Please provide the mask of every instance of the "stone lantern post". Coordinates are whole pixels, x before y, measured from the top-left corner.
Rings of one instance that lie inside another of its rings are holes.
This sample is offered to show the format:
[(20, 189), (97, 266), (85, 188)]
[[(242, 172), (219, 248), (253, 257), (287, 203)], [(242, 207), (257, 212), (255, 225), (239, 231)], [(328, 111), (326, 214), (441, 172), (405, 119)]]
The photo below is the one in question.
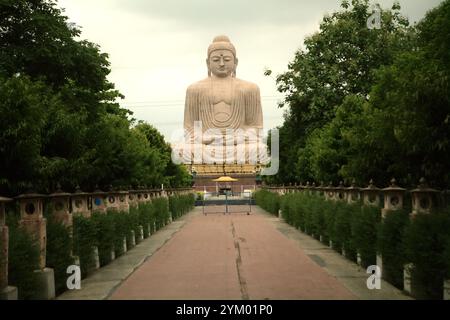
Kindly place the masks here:
[(76, 188), (75, 194), (74, 192), (71, 196), (72, 210), (72, 215), (75, 216), (82, 216), (88, 219), (91, 215), (90, 206), (91, 208), (91, 201), (88, 193), (83, 192), (78, 185)]
[(333, 187), (333, 183), (330, 181), (328, 185), (329, 186), (324, 187), (323, 189), (326, 201), (327, 200), (335, 200), (335, 188)]
[(106, 199), (107, 197), (106, 205), (107, 209), (110, 209), (122, 212), (127, 213), (129, 212), (128, 193), (129, 192), (124, 191), (120, 191), (112, 190), (107, 193)]
[(107, 193), (97, 188), (96, 189), (95, 191), (91, 193), (92, 212), (106, 213), (107, 209), (107, 202), (108, 200)]
[(319, 195), (321, 196), (325, 196), (325, 194), (324, 189), (325, 187), (322, 180), (319, 185), (320, 186), (317, 186), (316, 190), (317, 190)]
[(55, 193), (49, 195), (50, 203), (53, 215), (56, 221), (61, 223), (67, 227), (71, 227), (73, 224), (73, 219), (72, 215), (70, 211), (70, 199), (71, 193), (66, 193), (62, 191), (59, 185)]
[(351, 204), (358, 202), (360, 199), (360, 188), (356, 187), (356, 182), (357, 181), (353, 180), (351, 185), (348, 189), (347, 187), (347, 201), (350, 205)]
[(432, 210), (437, 204), (436, 197), (439, 192), (438, 190), (433, 189), (428, 186), (425, 179), (421, 177), (420, 183), (416, 189), (410, 191), (412, 195), (412, 218), (418, 214), (430, 214)]
[(369, 206), (373, 206), (377, 207), (381, 206), (381, 199), (380, 192), (381, 190), (374, 185), (374, 181), (371, 179), (367, 188), (361, 189), (363, 197), (363, 201), (365, 205)]
[(5, 204), (13, 200), (12, 199), (0, 197), (0, 300), (17, 300), (18, 297), (17, 288), (15, 287), (8, 286), (8, 259), (9, 237), (8, 227), (6, 225), (6, 215)]
[(36, 272), (39, 284), (39, 289), (35, 298), (45, 300), (53, 299), (55, 295), (54, 270), (50, 268), (46, 268), (46, 244), (47, 240), (46, 229), (46, 220), (43, 216), (43, 201), (46, 196), (44, 195), (33, 193), (23, 194), (15, 198), (19, 202), (20, 212), (20, 225), (31, 237), (37, 243), (40, 252), (39, 263), (39, 268), (41, 269), (34, 271)]
[(339, 186), (336, 188), (334, 189), (336, 190), (335, 195), (335, 199), (341, 201), (346, 201), (347, 199), (347, 189), (344, 185), (343, 181), (340, 181)]
[(137, 207), (138, 205), (138, 192), (136, 190), (132, 190), (130, 189), (128, 193), (128, 203), (129, 207)]
[(384, 207), (381, 212), (382, 212), (382, 218), (385, 218), (390, 211), (394, 211), (399, 210), (403, 208), (403, 204), (404, 194), (406, 189), (398, 187), (395, 179), (392, 179), (389, 187), (382, 190), (384, 194)]

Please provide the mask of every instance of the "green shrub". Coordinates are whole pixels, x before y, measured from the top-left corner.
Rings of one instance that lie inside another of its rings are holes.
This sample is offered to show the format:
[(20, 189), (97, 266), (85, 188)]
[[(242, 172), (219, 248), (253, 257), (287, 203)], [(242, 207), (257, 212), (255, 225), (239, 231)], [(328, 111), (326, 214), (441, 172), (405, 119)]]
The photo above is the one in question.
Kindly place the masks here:
[(59, 222), (55, 221), (54, 217), (50, 214), (47, 218), (47, 236), (46, 259), (46, 265), (54, 270), (55, 284), (55, 291), (58, 296), (67, 289), (66, 283), (68, 275), (67, 272), (67, 267), (74, 264), (74, 259), (72, 255), (72, 246), (71, 229)]
[(124, 214), (127, 218), (127, 248), (132, 248), (133, 240), (133, 235), (132, 231), (134, 231), (134, 243), (138, 243), (138, 240), (137, 240), (139, 232), (139, 211), (138, 207), (131, 207), (129, 211), (129, 213), (123, 212), (121, 213)]
[(412, 277), (416, 295), (416, 298), (425, 299), (442, 299), (443, 289), (443, 282), (447, 275), (448, 259), (445, 255), (450, 238), (450, 215), (446, 212), (426, 215), (422, 214), (416, 216), (406, 230), (405, 235), (405, 244), (408, 261), (413, 263)]
[(115, 226), (112, 214), (108, 214), (96, 212), (91, 216), (91, 220), (94, 226), (95, 232), (95, 237), (98, 249), (99, 256), (100, 266), (104, 266), (111, 262), (111, 253), (114, 249)]
[(256, 191), (255, 194), (255, 198), (256, 204), (268, 212), (277, 215), (280, 207), (280, 196), (277, 194), (264, 189)]
[(169, 222), (169, 206), (168, 199), (166, 198), (157, 198), (152, 201), (154, 208), (155, 219), (156, 225), (156, 230), (158, 230)]
[(153, 231), (152, 232), (153, 218), (152, 220), (153, 212), (153, 207), (152, 203), (148, 202), (144, 203), (139, 204), (138, 211), (138, 217), (139, 223), (143, 228), (144, 238), (148, 238)]
[(12, 212), (7, 215), (7, 224), (9, 228), (9, 243), (8, 272), (9, 284), (18, 288), (18, 298), (22, 300), (26, 299), (30, 299), (35, 296), (38, 289), (38, 284), (36, 274), (34, 271), (39, 269), (39, 263), (40, 255), (39, 248), (36, 242), (29, 236), (27, 232), (18, 226), (18, 216)]
[(377, 233), (377, 226), (379, 225), (381, 218), (381, 213), (380, 208), (376, 207), (363, 206), (361, 209), (354, 212), (352, 224), (352, 233), (355, 248), (361, 257), (361, 263), (364, 268), (376, 264), (376, 255)]
[(94, 253), (94, 247), (98, 245), (96, 237), (96, 229), (92, 219), (81, 216), (77, 216), (73, 218), (73, 247), (74, 255), (78, 256), (80, 261), (81, 274), (83, 278), (87, 276), (95, 266)]
[(383, 275), (388, 281), (399, 289), (403, 289), (403, 272), (404, 264), (407, 262), (406, 257), (404, 243), (405, 230), (409, 223), (409, 214), (407, 210), (390, 211), (379, 227), (378, 236), (377, 251), (381, 253), (383, 260)]
[(116, 257), (120, 256), (124, 253), (123, 248), (123, 240), (129, 238), (130, 230), (130, 224), (128, 221), (126, 213), (115, 211), (117, 210), (108, 210), (106, 215), (110, 216), (114, 226), (114, 235), (113, 239), (114, 249)]
[(172, 219), (175, 220), (183, 215), (192, 209), (195, 203), (195, 195), (191, 194), (187, 195), (177, 195), (169, 197), (169, 211), (170, 211), (172, 215)]

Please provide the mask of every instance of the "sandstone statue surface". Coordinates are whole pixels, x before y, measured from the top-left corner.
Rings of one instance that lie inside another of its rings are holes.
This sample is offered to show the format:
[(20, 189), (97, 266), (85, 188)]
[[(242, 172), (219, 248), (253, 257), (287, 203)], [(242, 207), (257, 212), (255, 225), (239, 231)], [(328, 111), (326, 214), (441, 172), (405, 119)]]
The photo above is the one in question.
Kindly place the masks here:
[[(190, 85), (187, 90), (186, 95), (184, 117), (184, 126), (187, 144), (184, 148), (191, 151), (185, 153), (186, 162), (192, 162), (201, 155), (201, 163), (219, 163), (223, 162), (230, 163), (245, 163), (258, 162), (267, 156), (260, 156), (265, 154), (266, 148), (262, 141), (263, 118), (259, 86), (253, 83), (236, 78), (238, 60), (235, 48), (227, 36), (216, 36), (208, 48), (206, 61), (209, 75), (204, 79)], [(194, 155), (196, 147), (199, 151), (195, 158)]]

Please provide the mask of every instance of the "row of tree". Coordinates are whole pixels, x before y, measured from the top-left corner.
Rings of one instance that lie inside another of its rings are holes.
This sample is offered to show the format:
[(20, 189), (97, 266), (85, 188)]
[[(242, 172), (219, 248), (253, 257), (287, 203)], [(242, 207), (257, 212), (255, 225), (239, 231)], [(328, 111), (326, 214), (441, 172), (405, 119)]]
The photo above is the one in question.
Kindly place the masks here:
[(439, 6), (428, 12), (423, 20), (413, 26), (400, 14), (400, 7), (397, 2), (389, 11), (378, 7), (381, 19), (381, 28), (368, 28), (367, 21), (374, 12), (368, 0), (342, 1), (341, 10), (323, 18), (319, 31), (305, 40), (304, 49), (300, 49), (284, 74), (278, 75), (276, 80), (279, 91), (286, 95), (281, 107), (287, 106), (284, 122), (280, 128), (280, 170), (278, 175), (267, 178), (268, 183), (281, 183), (315, 181), (350, 181), (354, 179), (363, 186), (372, 178), (382, 186), (395, 176), (404, 186), (413, 186), (423, 176), (436, 187), (448, 187), (450, 182), (450, 90), (449, 86), (450, 66), (450, 0), (443, 1)]
[(170, 147), (159, 132), (151, 125), (133, 120), (131, 111), (121, 108), (117, 101), (123, 97), (107, 79), (110, 69), (107, 54), (101, 52), (99, 46), (86, 40), (80, 40), (80, 29), (69, 22), (54, 0), (1, 0), (0, 6), (0, 194), (13, 195), (31, 188), (37, 191), (51, 192), (59, 182), (66, 190), (73, 190), (77, 184), (86, 190), (92, 190), (96, 184), (102, 187), (112, 185), (116, 187), (159, 186), (163, 184), (174, 187), (190, 184), (190, 178), (185, 168), (172, 164), (170, 156)]

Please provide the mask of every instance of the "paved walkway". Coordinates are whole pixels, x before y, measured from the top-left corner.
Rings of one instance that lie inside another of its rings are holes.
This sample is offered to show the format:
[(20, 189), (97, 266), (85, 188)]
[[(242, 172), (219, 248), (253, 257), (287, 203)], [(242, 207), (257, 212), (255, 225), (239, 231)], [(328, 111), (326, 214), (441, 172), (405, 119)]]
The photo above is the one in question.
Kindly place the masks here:
[[(252, 214), (234, 213), (229, 215), (217, 214), (201, 215), (201, 208), (197, 208), (181, 220), (173, 223), (140, 244), (126, 255), (98, 271), (92, 276), (82, 282), (82, 290), (69, 292), (62, 295), (61, 299), (258, 299), (409, 299), (398, 290), (383, 281), (381, 290), (368, 290), (366, 286), (367, 274), (362, 269), (319, 242), (303, 234), (257, 207), (253, 207)], [(127, 256), (136, 256), (131, 262)]]

